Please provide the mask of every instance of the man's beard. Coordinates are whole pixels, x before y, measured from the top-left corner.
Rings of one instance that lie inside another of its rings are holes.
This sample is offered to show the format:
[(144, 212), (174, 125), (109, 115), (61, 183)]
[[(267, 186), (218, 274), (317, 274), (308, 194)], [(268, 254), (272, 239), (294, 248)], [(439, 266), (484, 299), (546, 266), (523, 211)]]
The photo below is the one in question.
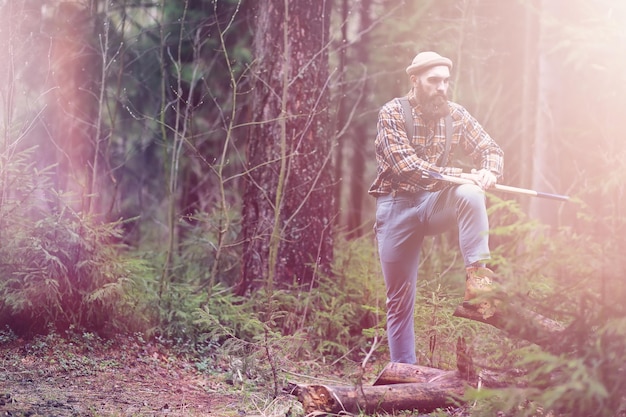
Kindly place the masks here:
[(427, 96), (420, 84), (417, 89), (417, 93), (418, 99), (421, 104), (422, 116), (425, 120), (435, 121), (449, 114), (449, 109), (446, 95), (441, 93), (437, 93), (431, 96)]

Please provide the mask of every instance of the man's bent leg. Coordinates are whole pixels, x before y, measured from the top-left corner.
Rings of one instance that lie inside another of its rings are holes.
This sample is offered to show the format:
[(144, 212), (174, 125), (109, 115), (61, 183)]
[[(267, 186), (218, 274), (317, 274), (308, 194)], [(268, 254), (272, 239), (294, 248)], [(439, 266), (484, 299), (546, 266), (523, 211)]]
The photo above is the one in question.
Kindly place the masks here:
[(458, 227), (460, 248), (466, 267), (490, 259), (490, 254), (488, 240), (489, 225), (486, 207), (485, 194), (481, 188), (472, 184), (464, 184), (445, 189), (437, 193), (433, 193), (432, 198), (427, 202), (431, 207), (428, 222), (427, 235), (433, 235), (441, 233), (456, 223)]
[(484, 192), (480, 187), (470, 184), (455, 187), (455, 196), (457, 203), (457, 218), (459, 230), (459, 242), (466, 266), (474, 265), (479, 262), (483, 262), (490, 259), (489, 240), (489, 224), (486, 206), (486, 198)]
[(496, 302), (482, 301), (472, 304), (471, 300), (492, 290), (492, 279), (493, 273), (488, 269), (484, 267), (484, 262), (490, 258), (488, 239), (489, 226), (484, 192), (476, 185), (462, 185), (442, 191), (438, 198), (434, 198), (430, 202), (435, 208), (429, 222), (429, 232), (440, 230), (447, 223), (456, 220), (459, 232), (459, 241), (466, 268), (466, 285), (463, 303), (474, 306), (485, 319), (494, 315), (496, 310)]

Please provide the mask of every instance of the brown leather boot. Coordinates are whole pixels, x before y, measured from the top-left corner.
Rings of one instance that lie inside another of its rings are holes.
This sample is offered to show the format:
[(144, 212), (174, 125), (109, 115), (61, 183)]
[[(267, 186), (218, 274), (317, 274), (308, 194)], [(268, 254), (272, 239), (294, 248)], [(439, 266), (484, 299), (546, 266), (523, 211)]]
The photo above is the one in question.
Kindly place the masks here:
[(474, 309), (480, 313), (484, 319), (488, 319), (494, 315), (496, 311), (497, 300), (484, 300), (471, 302), (476, 298), (484, 296), (495, 291), (495, 286), (493, 281), (494, 275), (493, 271), (485, 267), (466, 267), (466, 282), (463, 307)]

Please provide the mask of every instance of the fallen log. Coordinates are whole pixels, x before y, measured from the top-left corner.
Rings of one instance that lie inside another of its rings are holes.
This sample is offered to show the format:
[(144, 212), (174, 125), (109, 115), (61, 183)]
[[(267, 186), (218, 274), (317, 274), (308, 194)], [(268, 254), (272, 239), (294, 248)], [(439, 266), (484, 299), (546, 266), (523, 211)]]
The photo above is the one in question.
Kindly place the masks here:
[(477, 388), (478, 384), (483, 387), (497, 389), (512, 386), (525, 386), (525, 382), (516, 379), (523, 376), (522, 372), (514, 369), (501, 372), (482, 370), (476, 379), (472, 381), (468, 381), (460, 370), (445, 370), (418, 365), (399, 363), (388, 363), (378, 376), (372, 385), (387, 385), (413, 383), (425, 383), (436, 384), (441, 387), (450, 386), (454, 387), (463, 384), (467, 387), (471, 386)]
[(518, 338), (529, 341), (547, 349), (558, 340), (559, 334), (564, 330), (564, 326), (556, 321), (521, 306), (509, 303), (502, 303), (492, 317), (485, 318), (476, 310), (459, 305), (456, 309), (453, 315), (457, 317), (469, 319), (491, 325), (505, 332), (511, 337)]
[(392, 413), (404, 410), (418, 410), (425, 413), (449, 406), (458, 406), (465, 391), (465, 381), (460, 380), (456, 381), (448, 381), (444, 384), (440, 383), (405, 383), (389, 385), (365, 386), (298, 385), (294, 390), (306, 413), (358, 413), (363, 412), (369, 414), (380, 412)]
[(320, 412), (324, 413), (393, 412), (404, 410), (418, 410), (422, 412), (429, 412), (438, 409), (461, 404), (466, 387), (473, 384), (467, 377), (475, 374), (464, 338), (459, 338), (457, 344), (457, 370), (449, 371), (429, 367), (391, 362), (387, 364), (372, 386), (296, 385), (295, 392), (307, 413)]
[[(457, 340), (457, 370), (444, 370), (416, 365), (396, 363), (389, 363), (377, 378), (372, 386), (334, 386), (317, 384), (307, 385), (296, 385), (291, 393), (297, 396), (306, 413), (368, 413), (385, 412), (392, 413), (404, 410), (415, 410), (426, 413), (442, 408), (460, 405), (467, 388), (481, 386), (489, 388), (500, 388), (512, 385), (525, 385), (516, 383), (514, 374), (510, 372), (498, 373), (483, 371), (477, 374), (463, 338)], [(537, 313), (522, 307), (501, 303), (495, 315), (486, 319), (475, 310), (461, 306), (454, 311), (454, 316), (470, 319), (491, 325), (504, 331), (511, 336), (521, 338), (545, 347), (550, 345), (564, 328), (561, 324)]]
[(458, 337), (456, 346), (457, 370), (445, 370), (412, 364), (389, 362), (374, 382), (373, 385), (387, 385), (405, 383), (436, 383), (441, 387), (450, 386), (454, 387), (466, 384), (475, 385), (476, 379), (476, 372), (473, 365), (473, 361), (465, 341), (464, 337)]
[(381, 385), (388, 385), (404, 383), (425, 383), (442, 378), (452, 373), (457, 374), (459, 373), (455, 370), (445, 370), (423, 366), (403, 363), (390, 362), (384, 368), (373, 383), (374, 386)]
[(516, 379), (522, 375), (517, 369), (504, 372), (484, 371), (474, 380), (468, 381), (461, 370), (445, 370), (418, 365), (399, 363), (388, 363), (371, 386), (294, 385), (291, 394), (296, 395), (307, 413), (338, 413), (342, 412), (355, 413), (396, 412), (404, 410), (416, 410), (425, 413), (438, 409), (463, 404), (463, 397), (467, 389), (481, 387), (495, 389), (513, 386), (525, 386), (524, 382)]

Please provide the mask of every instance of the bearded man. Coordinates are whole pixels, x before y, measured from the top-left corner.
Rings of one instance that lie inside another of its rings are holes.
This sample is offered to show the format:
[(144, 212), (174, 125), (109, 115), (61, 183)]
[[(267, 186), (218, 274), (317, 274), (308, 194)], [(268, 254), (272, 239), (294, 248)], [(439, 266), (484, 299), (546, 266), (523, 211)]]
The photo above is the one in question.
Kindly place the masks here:
[[(375, 145), (377, 168), (377, 176), (368, 193), (376, 198), (376, 222), (375, 229), (380, 261), (387, 292), (387, 335), (392, 362), (416, 363), (414, 320), (414, 310), (420, 253), (424, 237), (442, 233), (452, 227), (458, 227), (460, 249), (466, 269), (465, 305), (476, 308), (486, 319), (495, 313), (495, 302), (475, 300), (484, 293), (492, 289), (493, 272), (485, 266), (490, 257), (488, 238), (489, 227), (484, 190), (489, 189), (501, 178), (503, 170), (503, 151), (469, 112), (462, 106), (447, 99), (452, 61), (434, 52), (422, 52), (417, 55), (406, 69), (411, 87), (407, 96), (393, 99), (384, 105), (379, 112)], [(455, 185), (425, 178), (423, 173), (428, 171), (473, 180), (472, 184)], [(469, 156), (476, 166), (469, 172), (463, 172), (462, 168), (451, 166), (455, 154), (461, 152)], [(406, 121), (403, 104), (411, 114)], [(446, 123), (450, 128), (446, 136)]]

